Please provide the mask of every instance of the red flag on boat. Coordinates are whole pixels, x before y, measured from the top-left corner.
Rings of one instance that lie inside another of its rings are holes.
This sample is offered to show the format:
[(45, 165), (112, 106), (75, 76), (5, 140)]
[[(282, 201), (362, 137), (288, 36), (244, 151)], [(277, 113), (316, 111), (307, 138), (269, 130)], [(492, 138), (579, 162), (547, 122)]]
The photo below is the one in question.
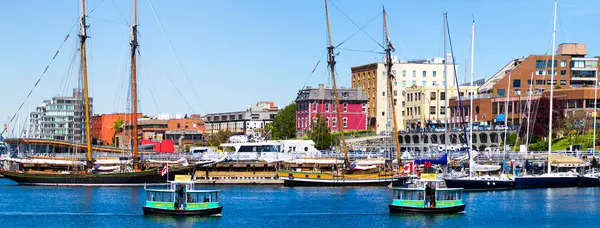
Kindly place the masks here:
[(162, 177), (163, 176), (165, 175), (168, 174), (168, 163), (167, 163), (160, 173)]
[(403, 168), (403, 172), (406, 173), (413, 173), (414, 171), (414, 162), (412, 162), (404, 164)]

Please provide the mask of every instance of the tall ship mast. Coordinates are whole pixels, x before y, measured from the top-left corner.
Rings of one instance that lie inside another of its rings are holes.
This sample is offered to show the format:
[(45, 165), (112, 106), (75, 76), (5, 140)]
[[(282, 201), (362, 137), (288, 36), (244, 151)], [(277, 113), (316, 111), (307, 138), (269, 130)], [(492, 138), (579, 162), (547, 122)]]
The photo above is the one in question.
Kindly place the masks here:
[(137, 0), (133, 0), (133, 23), (131, 26), (131, 79), (132, 110), (131, 112), (132, 126), (132, 133), (133, 160), (134, 171), (139, 171), (139, 159), (138, 154), (139, 152), (137, 115), (137, 73), (136, 69), (137, 65), (136, 53), (138, 45), (137, 34)]
[(395, 75), (392, 74), (393, 61), (392, 60), (391, 52), (396, 50), (389, 37), (389, 33), (387, 23), (387, 15), (384, 6), (383, 8), (383, 19), (386, 39), (385, 58), (385, 65), (387, 74), (388, 92), (389, 96), (389, 101), (391, 104), (391, 110), (393, 121), (393, 129), (394, 131), (392, 135), (394, 138), (393, 140), (395, 144), (396, 155), (397, 161), (398, 166), (400, 166), (401, 158), (401, 152), (400, 148), (398, 132), (399, 132), (397, 125), (396, 112), (396, 104), (394, 94), (393, 86), (393, 82), (395, 79)]
[[(332, 80), (335, 100), (336, 108), (336, 114), (338, 120), (342, 120), (340, 109), (339, 96), (335, 76), (335, 63), (336, 65), (335, 59), (334, 48), (332, 40), (331, 28), (330, 23), (328, 7), (328, 0), (325, 0), (325, 9), (327, 25), (328, 37), (329, 42), (328, 51), (328, 65), (330, 69), (331, 78)], [(349, 163), (348, 153), (343, 132), (343, 124), (338, 124), (341, 140), (340, 147), (341, 145), (344, 155), (344, 163), (347, 168)]]

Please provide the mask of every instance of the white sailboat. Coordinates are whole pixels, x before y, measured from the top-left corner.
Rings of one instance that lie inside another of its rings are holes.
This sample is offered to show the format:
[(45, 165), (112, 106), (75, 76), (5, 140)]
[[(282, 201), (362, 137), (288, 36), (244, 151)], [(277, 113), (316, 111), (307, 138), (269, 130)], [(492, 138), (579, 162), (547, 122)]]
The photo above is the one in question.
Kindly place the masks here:
[[(514, 187), (514, 181), (510, 179), (507, 175), (502, 174), (499, 176), (481, 175), (483, 176), (474, 176), (474, 172), (491, 172), (500, 170), (501, 166), (497, 165), (482, 165), (475, 163), (474, 158), (479, 154), (474, 150), (472, 148), (472, 119), (473, 95), (471, 95), (470, 99), (469, 130), (469, 176), (463, 177), (455, 177), (445, 178), (444, 180), (449, 188), (463, 188), (466, 190), (477, 190), (500, 189), (509, 189)], [(474, 53), (475, 23), (474, 19), (472, 23), (471, 40), (471, 64), (470, 74), (471, 86), (473, 86), (474, 68)]]
[(526, 175), (515, 178), (517, 188), (530, 188), (553, 187), (566, 187), (577, 186), (579, 183), (579, 177), (577, 173), (571, 172), (564, 172), (552, 173), (550, 161), (552, 146), (553, 103), (555, 67), (555, 55), (556, 51), (555, 47), (556, 37), (556, 23), (558, 0), (555, 0), (554, 7), (552, 48), (551, 71), (552, 72), (550, 82), (550, 106), (548, 144), (548, 158), (547, 173), (540, 175)]

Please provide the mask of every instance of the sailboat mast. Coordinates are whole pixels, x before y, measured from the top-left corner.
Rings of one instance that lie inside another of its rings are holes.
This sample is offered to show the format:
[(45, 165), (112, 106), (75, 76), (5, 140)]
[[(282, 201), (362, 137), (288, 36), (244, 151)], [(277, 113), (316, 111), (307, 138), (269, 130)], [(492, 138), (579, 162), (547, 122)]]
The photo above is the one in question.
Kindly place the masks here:
[(393, 90), (393, 86), (392, 84), (395, 76), (392, 73), (392, 69), (393, 63), (391, 53), (393, 51), (395, 51), (395, 48), (391, 42), (387, 25), (387, 15), (384, 7), (383, 9), (383, 17), (387, 46), (385, 50), (386, 56), (385, 62), (388, 79), (388, 92), (391, 105), (391, 111), (393, 119), (393, 129), (394, 131), (392, 135), (394, 139), (396, 151), (398, 166), (400, 166), (401, 156), (401, 152), (400, 148), (397, 123), (396, 114), (396, 104), (394, 95)]
[(131, 27), (131, 67), (132, 99), (132, 107), (131, 114), (133, 131), (132, 132), (132, 140), (134, 166), (134, 170), (139, 170), (138, 157), (138, 142), (137, 105), (137, 89), (136, 58), (136, 53), (138, 45), (137, 34), (137, 1), (133, 0), (133, 23)]
[(596, 71), (595, 76), (594, 98), (594, 110), (593, 115), (592, 115), (594, 119), (593, 124), (594, 124), (593, 131), (593, 150), (592, 148), (593, 157), (595, 157), (596, 140), (597, 116), (597, 99), (598, 81), (598, 71)]
[[(469, 171), (471, 177), (473, 173), (473, 158), (470, 152), (472, 151), (473, 126), (473, 105), (474, 93), (471, 93), (470, 99), (469, 124), (469, 149), (468, 147), (469, 155), (469, 160), (470, 162), (469, 167)], [(475, 22), (474, 18), (472, 22), (471, 41), (471, 50), (470, 71), (470, 84), (471, 88), (473, 87), (474, 73), (474, 53), (475, 31)]]
[(335, 100), (336, 104), (336, 111), (338, 122), (338, 126), (341, 138), (341, 145), (343, 149), (344, 155), (344, 160), (346, 165), (348, 165), (349, 161), (347, 149), (345, 142), (345, 138), (343, 132), (343, 120), (341, 116), (340, 109), (341, 109), (339, 101), (339, 96), (336, 83), (335, 74), (335, 63), (334, 47), (332, 41), (331, 29), (328, 11), (328, 0), (324, 0), (325, 2), (326, 17), (328, 34), (329, 39), (328, 54), (328, 64), (330, 68)]
[(508, 134), (508, 115), (510, 114), (508, 111), (510, 99), (510, 87), (512, 80), (512, 73), (509, 73), (509, 75), (507, 87), (507, 94), (505, 104), (505, 108), (504, 112), (505, 114), (505, 118), (504, 125), (505, 123), (504, 138), (504, 158), (506, 158), (506, 154), (507, 150), (506, 146), (507, 142)]
[(554, 74), (555, 64), (555, 52), (556, 30), (556, 24), (557, 4), (558, 0), (555, 0), (554, 9), (554, 14), (552, 46), (551, 72), (552, 72), (551, 76), (550, 91), (550, 109), (549, 122), (548, 145), (548, 173), (551, 173), (550, 156), (552, 148), (552, 130), (553, 122), (552, 124), (553, 118), (553, 96), (554, 84), (554, 80), (555, 72)]
[(448, 60), (447, 55), (447, 22), (447, 12), (446, 12), (444, 13), (443, 14), (444, 45), (444, 70), (443, 68), (444, 74), (444, 92), (445, 96), (444, 105), (444, 109), (445, 121), (444, 125), (445, 127), (444, 131), (445, 149), (447, 152), (448, 148), (449, 141), (448, 134), (448, 125), (449, 117), (448, 106), (449, 100), (448, 102), (447, 78), (448, 80), (447, 73), (447, 64)]
[(529, 88), (527, 106), (527, 123), (526, 136), (525, 134), (526, 140), (526, 144), (525, 144), (527, 148), (525, 149), (528, 151), (529, 142), (530, 138), (529, 131), (530, 133), (530, 126), (531, 108), (531, 99), (533, 92), (533, 90), (532, 90), (534, 82), (533, 77), (533, 72), (531, 72), (530, 86)]
[(83, 80), (83, 96), (85, 108), (85, 126), (86, 132), (87, 154), (87, 162), (88, 167), (92, 167), (92, 144), (91, 135), (89, 99), (87, 69), (86, 48), (87, 30), (86, 17), (86, 13), (85, 0), (82, 0), (82, 14), (80, 20), (80, 48), (82, 68)]

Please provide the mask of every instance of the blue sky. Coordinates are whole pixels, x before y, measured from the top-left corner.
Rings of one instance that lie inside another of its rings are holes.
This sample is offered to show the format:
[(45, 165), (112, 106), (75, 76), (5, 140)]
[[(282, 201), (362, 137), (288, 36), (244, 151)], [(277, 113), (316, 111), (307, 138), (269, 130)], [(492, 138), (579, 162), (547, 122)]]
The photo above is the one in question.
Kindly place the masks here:
[[(163, 34), (148, 0), (138, 0), (139, 10), (140, 50), (139, 71), (141, 111), (151, 115), (158, 113), (205, 113), (240, 110), (258, 101), (270, 100), (283, 107), (293, 100), (298, 90), (304, 86), (330, 83), (325, 67), (326, 29), (323, 0), (272, 1), (264, 0), (233, 0), (211, 1), (189, 0), (171, 1), (151, 0), (164, 30)], [(330, 11), (333, 40), (336, 45), (351, 36), (358, 29), (344, 14), (361, 27), (376, 18), (363, 29), (369, 36), (360, 31), (341, 46), (341, 48), (377, 52), (382, 50), (370, 37), (383, 44), (381, 8), (383, 3), (387, 10), (390, 35), (397, 48), (395, 55), (402, 59), (428, 58), (443, 55), (442, 12), (448, 12), (456, 59), (459, 64), (460, 81), (464, 78), (464, 64), (468, 57), (472, 16), (476, 18), (475, 72), (476, 78), (488, 77), (513, 58), (549, 52), (551, 45), (553, 0), (517, 0), (495, 1), (476, 0), (436, 1), (381, 1), (333, 0)], [(77, 44), (77, 21), (80, 9), (79, 1), (3, 1), (0, 10), (0, 84), (2, 88), (0, 118), (3, 122), (15, 112), (70, 30), (71, 35), (50, 68), (21, 111), (21, 122), (25, 119), (27, 110), (58, 94), (70, 94), (70, 89), (76, 86), (77, 62), (73, 61)], [(124, 112), (126, 108), (129, 37), (127, 24), (131, 22), (131, 2), (123, 0), (91, 0), (87, 2), (89, 15), (90, 33), (88, 52), (90, 85), (96, 113)], [(559, 2), (557, 43), (576, 42), (586, 43), (590, 56), (600, 55), (599, 30), (596, 24), (600, 2), (592, 0), (564, 0)], [(382, 56), (376, 53), (341, 50), (337, 60), (339, 86), (350, 86), (350, 67), (380, 60)], [(188, 106), (167, 75), (171, 78), (188, 102)], [(320, 59), (321, 63), (311, 75), (311, 70)]]

